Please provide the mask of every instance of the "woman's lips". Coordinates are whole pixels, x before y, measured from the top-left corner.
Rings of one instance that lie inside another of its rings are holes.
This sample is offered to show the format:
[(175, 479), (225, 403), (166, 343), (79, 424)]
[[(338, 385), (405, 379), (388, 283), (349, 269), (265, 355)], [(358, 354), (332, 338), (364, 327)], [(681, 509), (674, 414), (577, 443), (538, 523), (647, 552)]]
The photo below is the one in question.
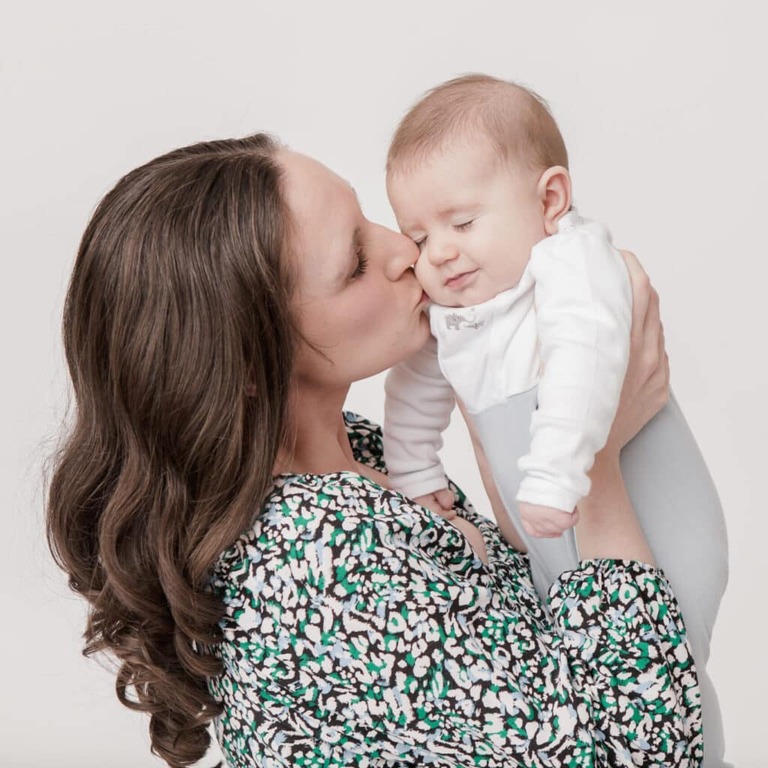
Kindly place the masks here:
[(421, 295), (416, 305), (415, 309), (420, 311), (424, 309), (430, 301), (430, 297), (426, 292), (422, 290)]
[(450, 289), (459, 289), (465, 287), (472, 281), (478, 270), (476, 269), (466, 272), (465, 272), (450, 278), (445, 282), (445, 286)]

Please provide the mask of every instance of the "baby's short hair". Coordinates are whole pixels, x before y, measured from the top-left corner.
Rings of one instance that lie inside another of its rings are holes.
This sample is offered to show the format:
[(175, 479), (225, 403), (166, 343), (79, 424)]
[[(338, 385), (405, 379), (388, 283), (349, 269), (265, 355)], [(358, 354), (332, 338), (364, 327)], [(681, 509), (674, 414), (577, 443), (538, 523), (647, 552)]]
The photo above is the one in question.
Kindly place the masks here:
[(406, 114), (396, 129), (388, 152), (386, 169), (388, 174), (410, 169), (420, 164), (433, 152), (441, 148), (453, 139), (465, 135), (472, 137), (485, 136), (491, 141), (500, 158), (522, 160), (538, 171), (557, 165), (568, 167), (567, 152), (563, 138), (546, 102), (533, 91), (516, 83), (481, 74), (469, 74), (449, 80), (428, 91)]

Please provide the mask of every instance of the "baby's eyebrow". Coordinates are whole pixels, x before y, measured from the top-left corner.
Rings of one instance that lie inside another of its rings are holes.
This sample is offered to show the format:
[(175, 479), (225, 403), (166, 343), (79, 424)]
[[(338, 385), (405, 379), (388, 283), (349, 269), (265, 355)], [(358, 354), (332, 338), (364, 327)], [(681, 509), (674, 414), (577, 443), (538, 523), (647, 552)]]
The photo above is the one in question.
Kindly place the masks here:
[(459, 206), (454, 205), (438, 210), (438, 215), (443, 218), (448, 218), (457, 214), (458, 213), (468, 214), (473, 212), (478, 208), (477, 204), (468, 204)]

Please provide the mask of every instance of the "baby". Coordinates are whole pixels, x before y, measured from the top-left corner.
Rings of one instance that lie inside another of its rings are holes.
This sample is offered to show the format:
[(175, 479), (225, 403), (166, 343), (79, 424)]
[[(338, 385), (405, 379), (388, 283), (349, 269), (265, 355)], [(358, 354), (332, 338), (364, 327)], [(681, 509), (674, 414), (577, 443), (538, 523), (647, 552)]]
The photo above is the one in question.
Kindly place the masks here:
[[(578, 564), (573, 509), (590, 488), (587, 472), (606, 441), (617, 407), (628, 360), (632, 297), (627, 269), (603, 226), (581, 219), (572, 205), (567, 153), (558, 127), (541, 98), (516, 84), (474, 74), (435, 87), (410, 110), (397, 128), (387, 159), (387, 189), (400, 228), (420, 246), (415, 274), (433, 301), (428, 308), (433, 338), (415, 356), (393, 368), (387, 376), (384, 450), (392, 487), (449, 518), (454, 504), (438, 454), (456, 397), (493, 478), (483, 476), (502, 533), (512, 524), (526, 545), (535, 587), (544, 602), (553, 580)], [(724, 768), (722, 724), (717, 697), (706, 670), (713, 627), (727, 579), (727, 540), (721, 505), (709, 472), (672, 392), (668, 403), (621, 451), (621, 471), (630, 498), (657, 561), (674, 588), (687, 628), (701, 688), (705, 744), (704, 768)]]
[(420, 248), (415, 274), (432, 301), (429, 310), (431, 327), (437, 346), (392, 371), (387, 381), (386, 458), (394, 487), (437, 512), (453, 504), (437, 451), (453, 405), (452, 390), (470, 415), (488, 411), (537, 387), (538, 408), (530, 421), (530, 450), (516, 460), (523, 475), (516, 494), (522, 529), (531, 536), (554, 537), (573, 525), (575, 504), (590, 491), (588, 471), (606, 441), (616, 411), (627, 364), (632, 305), (630, 280), (622, 259), (603, 226), (581, 219), (571, 204), (571, 186), (566, 149), (559, 130), (542, 101), (519, 86), (480, 76), (452, 82), (433, 91), (406, 116), (396, 133), (388, 158), (388, 193), (400, 227)]

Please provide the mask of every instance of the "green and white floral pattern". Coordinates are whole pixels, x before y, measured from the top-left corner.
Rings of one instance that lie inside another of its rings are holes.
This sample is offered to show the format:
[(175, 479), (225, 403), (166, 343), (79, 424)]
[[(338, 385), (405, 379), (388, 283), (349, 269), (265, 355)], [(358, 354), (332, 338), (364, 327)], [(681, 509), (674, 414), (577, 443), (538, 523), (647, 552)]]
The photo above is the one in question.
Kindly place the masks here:
[[(214, 649), (224, 662), (224, 674), (210, 681), (210, 691), (225, 707), (216, 723), (219, 742), (231, 768), (321, 766), (396, 767), (420, 765), (573, 768), (600, 766), (669, 766), (695, 768), (702, 760), (701, 716), (696, 675), (676, 601), (661, 570), (632, 561), (591, 560), (560, 576), (551, 590), (546, 611), (533, 588), (528, 559), (501, 539), (497, 526), (476, 513), (454, 485), (460, 514), (479, 526), (489, 551), (489, 566), (483, 565), (457, 528), (404, 497), (352, 472), (324, 475), (281, 475), (254, 526), (220, 557), (210, 586), (224, 599), (223, 642)], [(345, 414), (355, 458), (383, 471), (380, 429), (357, 416)]]

